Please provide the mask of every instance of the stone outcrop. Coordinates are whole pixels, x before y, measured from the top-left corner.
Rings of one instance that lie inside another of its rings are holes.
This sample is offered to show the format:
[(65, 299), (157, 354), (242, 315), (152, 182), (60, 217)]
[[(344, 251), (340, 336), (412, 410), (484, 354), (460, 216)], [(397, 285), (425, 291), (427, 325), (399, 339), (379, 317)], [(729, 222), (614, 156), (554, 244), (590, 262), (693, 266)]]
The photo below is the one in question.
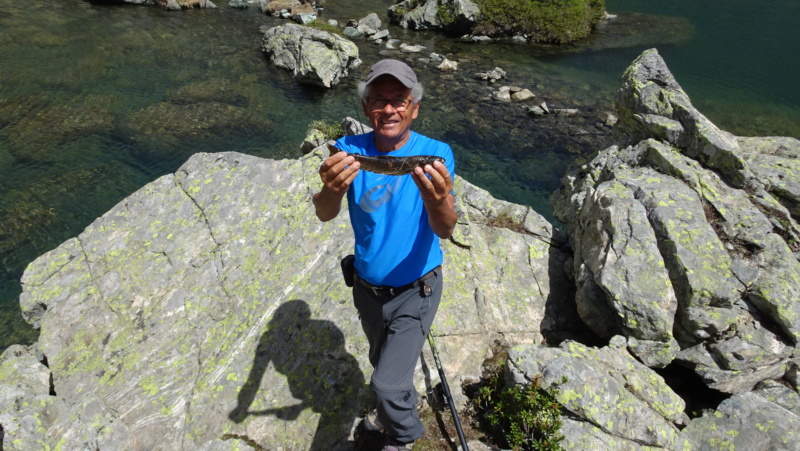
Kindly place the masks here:
[[(800, 332), (797, 165), (800, 143), (795, 139), (738, 137), (720, 130), (694, 108), (655, 50), (645, 51), (624, 74), (616, 102), (621, 143), (598, 152), (591, 161), (565, 176), (551, 203), (569, 233), (560, 232), (531, 209), (502, 201), (456, 177), (458, 224), (452, 239), (444, 241), (446, 288), (433, 331), (455, 399), (462, 406), (466, 398), (457, 387), (480, 377), (482, 361), (497, 340), (512, 344), (505, 370), (506, 382), (519, 385), (539, 377), (545, 387), (556, 386), (563, 409), (563, 446), (568, 449), (701, 449), (796, 450), (800, 420)], [(316, 220), (309, 196), (319, 188), (317, 169), (328, 152), (319, 146), (299, 160), (275, 161), (234, 153), (195, 154), (177, 172), (155, 180), (118, 204), (79, 235), (33, 262), (25, 272), (20, 302), (25, 319), (41, 331), (38, 343), (30, 348), (11, 346), (0, 358), (0, 422), (4, 449), (60, 448), (65, 449), (351, 449), (359, 417), (371, 404), (366, 343), (338, 265), (353, 246), (346, 210), (328, 224)], [(198, 85), (172, 94), (173, 101), (228, 94), (224, 87)], [(437, 383), (427, 349), (416, 371), (421, 394)], [(677, 372), (695, 377), (704, 387), (681, 387), (668, 376)], [(364, 131), (349, 118), (342, 125), (347, 134)], [(692, 389), (718, 398), (696, 401)]]
[(267, 30), (262, 39), (262, 51), (266, 54), (273, 65), (290, 70), (300, 83), (315, 85), (329, 88), (336, 85), (348, 75), (348, 71), (359, 66), (361, 62), (359, 55), (358, 47), (352, 42), (338, 35), (310, 27), (294, 24), (287, 24)]
[(686, 424), (685, 403), (664, 381), (661, 377), (631, 356), (625, 348), (625, 338), (619, 337), (611, 345), (600, 349), (588, 347), (569, 340), (556, 349), (529, 345), (512, 348), (509, 353), (507, 376), (512, 383), (526, 383), (541, 375), (543, 386), (558, 385), (558, 400), (570, 414), (566, 422), (563, 449), (641, 449), (646, 446), (655, 448), (675, 450), (690, 449), (689, 441), (676, 426)]
[(564, 44), (585, 38), (600, 23), (605, 21), (607, 15), (604, 10), (604, 3), (589, 1), (574, 1), (567, 7), (540, 2), (522, 3), (514, 5), (505, 5), (501, 3), (489, 5), (485, 12), (481, 12), (481, 6), (471, 0), (402, 0), (391, 6), (388, 11), (388, 16), (392, 22), (404, 28), (415, 30), (439, 30), (451, 35), (460, 35), (465, 39), (475, 42), (486, 42), (494, 38), (511, 39), (516, 42), (538, 42), (556, 44)]
[[(796, 438), (797, 418), (753, 388), (767, 380), (783, 381), (796, 396), (797, 341), (800, 336), (800, 264), (797, 257), (797, 216), (792, 210), (797, 193), (795, 165), (800, 157), (800, 141), (787, 138), (742, 138), (719, 129), (694, 108), (655, 49), (644, 52), (625, 72), (616, 100), (620, 134), (631, 142), (600, 151), (593, 160), (563, 178), (563, 187), (550, 198), (557, 217), (567, 225), (574, 254), (570, 269), (574, 272), (577, 309), (585, 324), (600, 337), (612, 338), (638, 360), (653, 369), (676, 365), (692, 371), (710, 388), (733, 395), (717, 411), (692, 421), (683, 433), (689, 441), (701, 446), (726, 438), (739, 449), (790, 449)], [(761, 442), (757, 435), (724, 437), (724, 431), (753, 431), (740, 425), (748, 421), (769, 422), (780, 438)], [(602, 421), (590, 419), (591, 424), (603, 428)], [(607, 429), (604, 433), (626, 438)]]
[(388, 13), (390, 20), (404, 28), (416, 30), (443, 30), (453, 33), (467, 33), (474, 27), (480, 16), (479, 6), (470, 0), (429, 0), (422, 2), (415, 0), (404, 0), (390, 7)]
[[(30, 367), (31, 378), (3, 371), (3, 380), (34, 380), (37, 390), (10, 389), (0, 394), (5, 443), (21, 443), (21, 449), (41, 442), (52, 448), (151, 449), (233, 449), (237, 439), (271, 449), (278, 446), (295, 449), (352, 449), (352, 431), (362, 411), (369, 406), (367, 346), (339, 268), (339, 259), (351, 251), (353, 243), (345, 212), (328, 224), (315, 219), (309, 196), (319, 187), (317, 169), (327, 151), (321, 148), (299, 160), (272, 161), (235, 153), (197, 154), (176, 172), (158, 179), (124, 200), (79, 235), (35, 261), (26, 272), (21, 303), (26, 319), (41, 330), (36, 359), (25, 354), (4, 356), (3, 367)], [(494, 340), (506, 335), (516, 342), (541, 342), (544, 334), (558, 334), (569, 317), (570, 284), (561, 270), (568, 256), (551, 244), (565, 241), (543, 218), (528, 208), (499, 201), (461, 179), (457, 179), (459, 222), (454, 240), (445, 242), (447, 289), (435, 325), (439, 350), (454, 388), (459, 386), (459, 377), (477, 379), (482, 358)], [(418, 367), (418, 390), (425, 394), (433, 364), (429, 359)], [(39, 418), (36, 428), (28, 428), (30, 418)], [(53, 386), (42, 385), (49, 375)]]

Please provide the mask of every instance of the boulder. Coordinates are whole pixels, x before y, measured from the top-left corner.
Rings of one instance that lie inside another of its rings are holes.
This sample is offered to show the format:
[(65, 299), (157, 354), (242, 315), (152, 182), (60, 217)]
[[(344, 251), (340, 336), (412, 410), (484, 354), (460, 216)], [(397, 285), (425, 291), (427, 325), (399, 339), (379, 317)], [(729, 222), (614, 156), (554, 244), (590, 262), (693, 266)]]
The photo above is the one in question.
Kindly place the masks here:
[(692, 106), (690, 100), (655, 49), (644, 51), (627, 69), (623, 75), (622, 85), (617, 94), (615, 101), (620, 120), (620, 131), (634, 141), (651, 136), (685, 150), (688, 156), (711, 168), (719, 171), (735, 187), (742, 188), (753, 176), (743, 159), (738, 142), (734, 136), (718, 128)]
[(436, 67), (440, 70), (446, 72), (452, 72), (457, 70), (458, 68), (458, 63), (454, 61), (446, 59), (445, 59)]
[(684, 434), (700, 449), (768, 450), (779, 451), (796, 450), (800, 436), (800, 416), (754, 392), (749, 392), (734, 396), (722, 402), (716, 410), (692, 421), (684, 430)]
[(310, 1), (308, 2), (300, 0), (274, 0), (268, 1), (262, 0), (262, 12), (276, 17), (281, 16), (282, 12), (287, 12), (289, 17), (299, 14), (315, 14), (316, 11)]
[(403, 27), (415, 30), (428, 30), (441, 28), (442, 26), (438, 17), (438, 2), (434, 0), (429, 0), (425, 2), (417, 2), (409, 0), (397, 3), (389, 8), (388, 13), (390, 21)]
[(372, 131), (372, 128), (351, 117), (346, 117), (341, 121), (341, 125), (346, 135), (350, 135), (367, 133)]
[(525, 384), (540, 376), (543, 388), (557, 387), (557, 400), (562, 405), (568, 419), (563, 430), (565, 439), (561, 445), (566, 449), (640, 449), (639, 446), (673, 450), (689, 449), (690, 444), (677, 427), (689, 421), (684, 412), (685, 403), (665, 382), (663, 378), (645, 366), (627, 352), (624, 347), (610, 346), (598, 349), (568, 341), (555, 348), (532, 345), (521, 345), (510, 349), (506, 371), (507, 384)]
[[(102, 444), (110, 449), (233, 449), (234, 442), (221, 440), (235, 437), (255, 447), (294, 449), (353, 449), (352, 430), (371, 403), (366, 341), (339, 268), (339, 259), (352, 251), (353, 241), (345, 209), (336, 220), (323, 224), (315, 218), (309, 196), (319, 188), (318, 168), (328, 151), (322, 147), (298, 160), (274, 161), (236, 153), (195, 154), (176, 172), (152, 182), (118, 204), (74, 238), (36, 260), (25, 273), (20, 303), (26, 319), (40, 329), (38, 345), (52, 372), (52, 389), (36, 412), (15, 403), (5, 413), (18, 419), (47, 412), (47, 421), (25, 433), (49, 447), (71, 449)], [(569, 332), (571, 289), (562, 270), (568, 255), (558, 249), (565, 238), (532, 209), (494, 199), (486, 192), (456, 177), (459, 220), (453, 240), (443, 241), (447, 286), (434, 327), (439, 351), (455, 398), (462, 405), (466, 397), (458, 390), (460, 378), (477, 378), (485, 351), (501, 336), (528, 343)], [(429, 372), (434, 365), (427, 350), (417, 369), (418, 391), (434, 385)]]
[(480, 16), (480, 10), (476, 3), (469, 0), (428, 0), (424, 2), (417, 0), (403, 0), (390, 7), (388, 13), (391, 22), (399, 25), (404, 28), (416, 30), (429, 30), (440, 29), (452, 33), (462, 34), (471, 30)]
[(366, 16), (358, 21), (358, 26), (360, 27), (362, 26), (367, 27), (373, 30), (379, 30), (382, 25), (382, 21), (376, 13), (371, 13)]
[(315, 10), (314, 12), (300, 12), (296, 13), (292, 16), (294, 21), (299, 24), (303, 25), (307, 25), (317, 20), (318, 16)]
[(790, 138), (741, 138), (718, 129), (695, 109), (656, 51), (648, 49), (626, 70), (616, 100), (621, 134), (632, 138), (631, 145), (613, 146), (598, 153), (593, 160), (564, 177), (562, 187), (550, 198), (556, 216), (567, 225), (575, 254), (573, 261), (578, 311), (585, 323), (599, 336), (623, 335), (630, 353), (654, 369), (674, 363), (691, 369), (711, 388), (733, 394), (748, 392), (761, 381), (783, 378), (800, 335), (800, 291), (800, 264), (794, 254), (798, 249), (796, 216), (792, 214), (793, 169), (798, 153), (798, 141)]
[(269, 29), (264, 35), (262, 42), (262, 50), (269, 58), (273, 65), (292, 71), (295, 77), (300, 83), (320, 86), (329, 88), (338, 84), (348, 75), (348, 71), (358, 67), (361, 62), (357, 46), (352, 42), (335, 34), (313, 28), (295, 24), (288, 24)]
[(529, 89), (523, 88), (511, 88), (511, 97), (512, 101), (517, 102), (522, 102), (530, 100), (536, 97)]

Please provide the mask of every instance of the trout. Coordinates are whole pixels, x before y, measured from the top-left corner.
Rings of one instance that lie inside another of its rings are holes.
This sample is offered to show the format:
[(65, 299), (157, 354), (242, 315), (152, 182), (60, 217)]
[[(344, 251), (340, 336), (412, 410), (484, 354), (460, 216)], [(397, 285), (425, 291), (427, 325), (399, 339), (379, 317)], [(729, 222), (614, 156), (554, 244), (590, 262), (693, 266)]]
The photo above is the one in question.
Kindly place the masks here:
[[(426, 165), (432, 165), (437, 161), (444, 163), (445, 159), (440, 157), (428, 155), (409, 156), (405, 157), (381, 156), (370, 156), (354, 154), (348, 154), (355, 158), (360, 164), (360, 168), (364, 170), (380, 174), (391, 175), (403, 175), (413, 172), (416, 167), (424, 167)], [(335, 146), (328, 144), (330, 155), (343, 151)]]

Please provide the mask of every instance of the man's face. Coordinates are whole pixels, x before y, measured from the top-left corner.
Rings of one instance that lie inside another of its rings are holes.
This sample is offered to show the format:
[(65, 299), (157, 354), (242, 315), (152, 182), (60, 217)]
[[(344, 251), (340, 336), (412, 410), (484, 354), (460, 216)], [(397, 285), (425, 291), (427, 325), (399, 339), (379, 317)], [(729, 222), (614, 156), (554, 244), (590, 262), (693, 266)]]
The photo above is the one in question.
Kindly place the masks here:
[[(413, 121), (418, 115), (419, 103), (409, 102), (404, 111), (401, 106), (399, 110), (390, 102), (384, 100), (411, 99), (411, 89), (407, 88), (392, 76), (383, 75), (369, 85), (367, 99), (362, 105), (366, 116), (374, 130), (375, 141), (378, 149), (385, 152), (398, 149), (407, 141), (410, 135), (410, 128)], [(383, 103), (382, 108), (375, 108), (370, 101), (375, 99), (379, 100), (375, 104)]]

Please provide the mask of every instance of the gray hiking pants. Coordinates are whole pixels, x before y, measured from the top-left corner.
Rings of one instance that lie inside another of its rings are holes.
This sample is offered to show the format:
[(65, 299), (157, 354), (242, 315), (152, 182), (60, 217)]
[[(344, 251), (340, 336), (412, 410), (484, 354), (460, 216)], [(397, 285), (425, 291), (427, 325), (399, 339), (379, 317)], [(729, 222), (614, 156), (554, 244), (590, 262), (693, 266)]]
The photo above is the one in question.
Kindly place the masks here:
[[(371, 380), (371, 386), (376, 394), (378, 402), (378, 418), (386, 429), (388, 445), (400, 445), (411, 442), (423, 436), (425, 431), (417, 412), (416, 405), (418, 394), (414, 387), (413, 377), (416, 365), (440, 302), (442, 291), (442, 279), (441, 268), (436, 268), (433, 275), (418, 285), (393, 296), (385, 290), (376, 292), (357, 280), (353, 288), (354, 303), (360, 315), (361, 323), (369, 344), (369, 358), (374, 370)], [(431, 290), (424, 289), (426, 283)]]

